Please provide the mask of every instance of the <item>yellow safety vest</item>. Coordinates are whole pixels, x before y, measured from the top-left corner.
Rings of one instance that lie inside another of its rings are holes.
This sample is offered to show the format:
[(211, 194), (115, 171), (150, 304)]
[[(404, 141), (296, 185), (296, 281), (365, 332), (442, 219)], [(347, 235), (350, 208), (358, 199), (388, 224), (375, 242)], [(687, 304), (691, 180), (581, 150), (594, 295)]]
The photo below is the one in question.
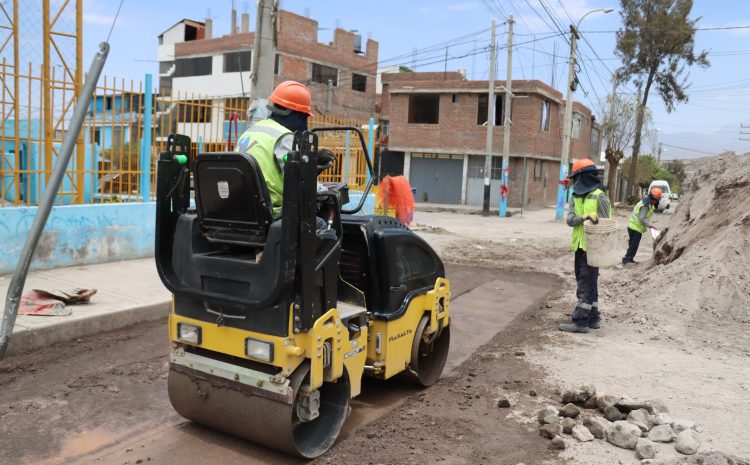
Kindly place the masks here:
[[(644, 201), (643, 199), (636, 204), (632, 213), (629, 219), (628, 228), (641, 233), (646, 233), (647, 227), (641, 223), (640, 218), (640, 210), (644, 205)], [(650, 218), (653, 214), (655, 209), (649, 200), (648, 210), (645, 217)]]
[[(574, 202), (575, 214), (580, 217), (597, 213), (599, 205), (599, 196), (605, 193), (600, 189), (595, 189), (584, 197), (574, 196), (573, 198)], [(579, 248), (586, 252), (586, 240), (583, 222), (581, 224), (574, 226), (572, 234), (571, 250), (576, 252)]]

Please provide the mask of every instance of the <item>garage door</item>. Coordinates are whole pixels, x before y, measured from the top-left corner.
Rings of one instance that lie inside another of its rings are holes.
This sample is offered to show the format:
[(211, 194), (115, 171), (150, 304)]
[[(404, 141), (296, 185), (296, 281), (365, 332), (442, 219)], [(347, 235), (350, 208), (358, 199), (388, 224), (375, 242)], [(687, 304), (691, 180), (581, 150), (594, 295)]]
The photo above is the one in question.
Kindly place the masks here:
[(410, 184), (416, 189), (415, 200), (419, 202), (425, 201), (435, 203), (460, 204), (461, 182), (463, 167), (463, 159), (433, 158), (424, 158), (412, 157), (410, 164)]

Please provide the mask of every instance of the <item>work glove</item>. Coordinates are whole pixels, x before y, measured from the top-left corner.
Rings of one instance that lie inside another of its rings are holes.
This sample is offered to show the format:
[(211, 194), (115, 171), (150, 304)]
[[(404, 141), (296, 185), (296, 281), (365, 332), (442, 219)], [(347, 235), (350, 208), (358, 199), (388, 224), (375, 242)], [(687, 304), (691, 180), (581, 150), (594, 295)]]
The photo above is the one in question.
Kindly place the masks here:
[(584, 217), (584, 221), (588, 219), (589, 220), (594, 224), (598, 224), (599, 218), (598, 220), (598, 216), (596, 213), (593, 213), (589, 214)]
[(323, 171), (333, 166), (336, 156), (331, 150), (323, 148), (318, 151), (317, 170), (319, 174)]

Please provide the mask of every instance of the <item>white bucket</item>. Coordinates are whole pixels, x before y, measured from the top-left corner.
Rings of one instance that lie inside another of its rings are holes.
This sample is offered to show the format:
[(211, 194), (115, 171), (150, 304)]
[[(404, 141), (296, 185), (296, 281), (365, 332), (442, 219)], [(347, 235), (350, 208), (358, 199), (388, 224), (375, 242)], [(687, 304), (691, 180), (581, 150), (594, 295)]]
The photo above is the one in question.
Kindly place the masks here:
[(623, 251), (621, 250), (616, 221), (613, 219), (599, 219), (598, 224), (592, 224), (588, 221), (584, 223), (584, 229), (586, 238), (587, 258), (588, 265), (594, 267), (612, 267), (620, 263)]

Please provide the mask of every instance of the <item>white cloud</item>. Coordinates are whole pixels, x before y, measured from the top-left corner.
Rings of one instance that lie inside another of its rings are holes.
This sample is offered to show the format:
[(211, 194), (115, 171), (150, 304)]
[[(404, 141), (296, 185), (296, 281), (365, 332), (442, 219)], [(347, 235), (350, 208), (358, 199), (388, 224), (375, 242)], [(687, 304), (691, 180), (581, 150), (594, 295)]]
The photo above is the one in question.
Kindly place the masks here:
[(479, 3), (473, 2), (462, 2), (460, 3), (452, 4), (446, 8), (449, 10), (460, 12), (466, 11), (470, 11), (476, 9), (481, 6)]

